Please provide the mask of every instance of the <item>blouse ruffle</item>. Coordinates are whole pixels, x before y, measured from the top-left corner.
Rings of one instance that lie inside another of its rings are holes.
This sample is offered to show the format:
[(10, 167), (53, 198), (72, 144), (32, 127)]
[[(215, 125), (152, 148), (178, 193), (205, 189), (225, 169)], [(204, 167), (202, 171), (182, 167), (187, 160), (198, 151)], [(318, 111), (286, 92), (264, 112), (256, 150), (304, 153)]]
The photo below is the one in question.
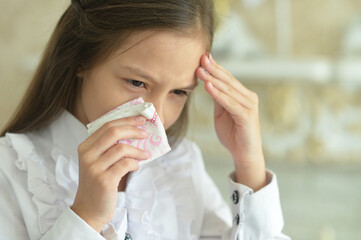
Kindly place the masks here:
[[(119, 204), (113, 218), (107, 225), (119, 231), (119, 236), (124, 236), (124, 231), (121, 227), (125, 208), (128, 215), (127, 232), (135, 239), (195, 239), (196, 237), (191, 229), (192, 221), (197, 219), (198, 211), (196, 205), (195, 193), (192, 170), (195, 166), (189, 148), (189, 143), (179, 144), (180, 151), (171, 152), (151, 163), (141, 166), (139, 170), (130, 174), (125, 194), (125, 205)], [(45, 234), (53, 225), (62, 212), (74, 202), (78, 184), (78, 160), (61, 149), (53, 146), (50, 155), (55, 164), (55, 169), (49, 169), (45, 159), (39, 156), (30, 138), (23, 134), (13, 134), (7, 133), (6, 138), (18, 155), (15, 163), (18, 169), (27, 172), (28, 191), (33, 195), (32, 200), (37, 208), (39, 229), (41, 234)]]
[(136, 239), (147, 236), (147, 239), (192, 239), (197, 237), (191, 232), (191, 222), (197, 218), (198, 212), (196, 208), (195, 190), (192, 175), (193, 164), (190, 157), (184, 155), (187, 152), (183, 152), (183, 158), (179, 158), (170, 154), (166, 155), (158, 160), (143, 166), (138, 171), (131, 174), (126, 191), (126, 203), (129, 214), (129, 225), (128, 229), (130, 234)]
[(52, 226), (60, 215), (73, 201), (77, 190), (78, 174), (77, 164), (71, 156), (67, 156), (58, 149), (54, 148), (51, 152), (51, 156), (56, 163), (55, 169), (51, 170), (46, 167), (43, 159), (38, 154), (31, 140), (25, 134), (13, 134), (7, 133), (6, 137), (18, 156), (15, 165), (19, 170), (27, 172), (27, 177), (28, 191), (33, 195), (32, 200), (36, 206), (38, 213), (38, 220), (39, 230), (41, 234), (45, 234)]

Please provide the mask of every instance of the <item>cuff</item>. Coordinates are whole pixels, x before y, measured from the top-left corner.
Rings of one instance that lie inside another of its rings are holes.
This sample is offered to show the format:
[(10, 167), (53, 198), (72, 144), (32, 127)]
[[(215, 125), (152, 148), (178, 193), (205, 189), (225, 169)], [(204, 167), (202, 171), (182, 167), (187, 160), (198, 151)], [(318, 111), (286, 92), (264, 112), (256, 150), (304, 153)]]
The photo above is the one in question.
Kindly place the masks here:
[(255, 192), (250, 188), (244, 185), (235, 182), (235, 174), (233, 171), (229, 177), (229, 186), (230, 186), (232, 210), (234, 218), (233, 220), (232, 239), (237, 239), (237, 236), (242, 236), (246, 239), (267, 239), (278, 234), (283, 229), (283, 219), (280, 201), (279, 197), (279, 193), (276, 175), (272, 171), (266, 170), (267, 181), (267, 185), (261, 189)]
[(74, 212), (69, 207), (64, 210), (51, 229), (46, 235), (43, 239), (62, 239), (66, 240), (75, 239), (84, 239), (101, 240), (105, 240), (97, 231), (90, 226)]
[(113, 219), (117, 219), (117, 222), (110, 221), (110, 222), (105, 225), (101, 232), (101, 235), (108, 240), (125, 239), (126, 239), (127, 221), (127, 210), (124, 208), (120, 209), (117, 209), (115, 214), (114, 215)]

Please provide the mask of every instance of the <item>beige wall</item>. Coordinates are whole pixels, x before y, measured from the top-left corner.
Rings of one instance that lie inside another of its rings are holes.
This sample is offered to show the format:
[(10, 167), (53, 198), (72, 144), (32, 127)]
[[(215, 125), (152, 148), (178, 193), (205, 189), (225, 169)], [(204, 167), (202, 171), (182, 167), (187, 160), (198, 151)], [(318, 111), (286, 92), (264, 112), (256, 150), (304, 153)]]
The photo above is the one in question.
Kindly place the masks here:
[[(255, 82), (240, 79), (245, 85), (259, 94), (260, 100), (260, 115), (263, 134), (265, 154), (270, 161), (307, 162), (334, 162), (339, 163), (360, 162), (361, 149), (357, 145), (361, 140), (361, 122), (359, 118), (361, 106), (361, 91), (360, 84), (342, 84), (333, 82), (321, 85), (299, 82), (272, 83), (267, 81)], [(8, 1), (1, 0), (0, 17), (0, 126), (2, 127), (9, 118), (27, 87), (43, 49), (58, 19), (70, 1), (64, 0), (39, 0), (28, 1), (24, 0)], [(357, 0), (304, 0), (302, 1), (291, 1), (292, 21), (292, 49), (291, 58), (320, 56), (327, 59), (334, 60), (340, 55), (340, 41), (346, 25), (356, 14), (361, 12), (361, 2)], [(271, 0), (264, 0), (262, 4), (255, 8), (248, 8), (234, 0), (237, 4), (231, 8), (238, 12), (254, 36), (264, 47), (270, 56), (276, 53), (276, 34), (274, 9), (275, 1)], [(189, 136), (197, 141), (205, 151), (205, 155), (213, 156), (227, 154), (217, 141), (213, 130), (212, 109), (212, 100), (199, 88), (195, 97), (197, 113), (192, 115), (193, 122)], [(227, 1), (218, 1), (222, 16), (226, 16)]]
[[(267, 161), (299, 163), (340, 164), (361, 164), (361, 75), (353, 82), (333, 74), (325, 83), (312, 82), (308, 79), (296, 79), (292, 76), (273, 81), (267, 78), (263, 79), (248, 79), (235, 76), (245, 85), (258, 94), (260, 98), (260, 115), (263, 138), (263, 145)], [(316, 59), (327, 63), (333, 68), (342, 59), (357, 60), (361, 67), (360, 56), (345, 56), (342, 42), (351, 22), (357, 17), (361, 17), (361, 2), (354, 0), (309, 0), (295, 1), (289, 0), (291, 16), (290, 21), (290, 52), (280, 56), (277, 49), (277, 31), (275, 14), (276, 0), (265, 0), (258, 6), (251, 8), (241, 5), (242, 1), (234, 0), (231, 9), (238, 14), (245, 24), (248, 30), (259, 42), (263, 48), (263, 55), (255, 58), (239, 57), (239, 66), (244, 62), (252, 62), (264, 58), (271, 62), (280, 59), (286, 61), (296, 60), (301, 62)], [(204, 92), (199, 89), (197, 114), (201, 114), (193, 125), (192, 136), (210, 156), (225, 154), (224, 149), (217, 147), (215, 134), (209, 132), (212, 127), (210, 105), (211, 101)], [(238, 39), (233, 42), (240, 45), (244, 43), (242, 39)], [(227, 16), (223, 16), (222, 20), (227, 23)], [(221, 60), (228, 57), (218, 54)], [(331, 68), (331, 74), (336, 70)]]
[(58, 19), (69, 1), (61, 0), (40, 0), (32, 1), (20, 0), (10, 1), (0, 0), (0, 34), (0, 107), (1, 111), (0, 120), (0, 127), (3, 127), (16, 107), (22, 96), (32, 76), (43, 49)]
[[(311, 56), (320, 55), (328, 57), (335, 58), (339, 56), (341, 38), (350, 20), (361, 13), (361, 2), (357, 0), (288, 0), (291, 4), (292, 19), (291, 20), (293, 44), (292, 43), (293, 50), (292, 54), (296, 57), (305, 56)], [(276, 29), (275, 6), (276, 0), (263, 0), (263, 4), (255, 8), (250, 9), (242, 5), (237, 8), (253, 34), (265, 45), (270, 52), (276, 52)]]

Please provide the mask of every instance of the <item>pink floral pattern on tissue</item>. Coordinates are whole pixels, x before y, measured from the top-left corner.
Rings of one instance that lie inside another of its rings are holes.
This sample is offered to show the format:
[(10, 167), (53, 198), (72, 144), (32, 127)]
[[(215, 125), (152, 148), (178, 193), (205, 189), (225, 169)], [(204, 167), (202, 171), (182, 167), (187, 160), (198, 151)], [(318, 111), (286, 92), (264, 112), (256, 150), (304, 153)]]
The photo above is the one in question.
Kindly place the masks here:
[[(158, 115), (153, 106), (152, 107), (154, 110), (153, 117), (146, 120), (145, 124), (138, 127), (144, 129), (147, 133), (147, 137), (143, 139), (134, 139), (118, 140), (116, 144), (128, 144), (136, 147), (141, 149), (149, 154), (150, 158), (146, 160), (138, 162), (139, 164), (143, 164), (161, 156), (170, 151), (171, 149), (168, 143), (168, 140), (162, 123)], [(108, 115), (118, 111), (122, 111), (123, 106), (127, 106), (130, 108), (139, 104), (144, 103), (143, 98), (137, 98), (126, 103), (116, 108), (105, 114)]]
[[(153, 158), (154, 148), (161, 146), (162, 141), (162, 137), (158, 135), (148, 133), (147, 138), (140, 140), (118, 140), (117, 143), (122, 143), (131, 145), (141, 149), (144, 151), (145, 151), (150, 155), (150, 159)], [(160, 151), (155, 151), (158, 152)]]

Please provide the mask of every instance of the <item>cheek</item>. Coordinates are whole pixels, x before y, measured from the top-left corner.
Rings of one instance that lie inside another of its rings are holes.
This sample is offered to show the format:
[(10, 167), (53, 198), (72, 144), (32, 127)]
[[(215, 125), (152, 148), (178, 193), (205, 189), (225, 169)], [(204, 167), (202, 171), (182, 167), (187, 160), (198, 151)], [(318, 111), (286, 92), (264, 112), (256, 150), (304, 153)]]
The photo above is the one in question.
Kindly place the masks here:
[(87, 117), (89, 122), (93, 121), (101, 116), (111, 109), (117, 106), (121, 99), (119, 99), (120, 94), (117, 94), (117, 88), (111, 84), (108, 84), (109, 81), (99, 81), (100, 77), (96, 76), (92, 76), (84, 80), (81, 95), (83, 111)]
[(164, 126), (165, 130), (166, 130), (169, 128), (177, 121), (181, 114), (184, 106), (186, 104), (182, 104), (180, 105), (175, 105), (169, 106), (166, 112), (166, 122)]

